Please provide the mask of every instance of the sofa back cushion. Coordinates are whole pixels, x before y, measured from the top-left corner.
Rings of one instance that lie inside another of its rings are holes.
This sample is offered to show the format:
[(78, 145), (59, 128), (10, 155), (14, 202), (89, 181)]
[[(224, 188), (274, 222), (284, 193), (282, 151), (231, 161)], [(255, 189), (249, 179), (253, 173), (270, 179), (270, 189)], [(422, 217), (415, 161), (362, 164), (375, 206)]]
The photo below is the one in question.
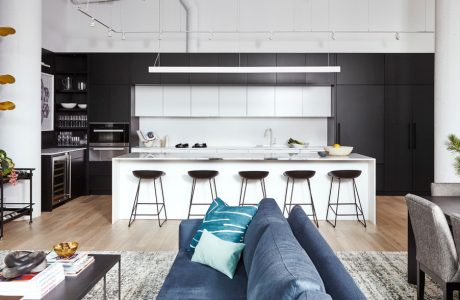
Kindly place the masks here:
[(269, 224), (283, 224), (288, 225), (287, 221), (284, 217), (278, 205), (274, 199), (266, 198), (261, 201), (258, 208), (257, 212), (249, 225), (244, 238), (245, 248), (243, 252), (243, 256), (244, 264), (246, 271), (249, 274), (252, 262), (253, 256), (260, 238)]
[(248, 277), (248, 299), (302, 299), (310, 292), (324, 297), (312, 299), (331, 299), (326, 293), (323, 282), (314, 265), (306, 253), (296, 240), (291, 230), (287, 224), (274, 223), (267, 226), (257, 245)]
[(324, 283), (326, 291), (333, 299), (354, 300), (367, 299), (355, 283), (338, 258), (300, 206), (295, 206), (288, 217), (288, 221), (295, 236), (302, 247), (307, 253), (316, 267)]

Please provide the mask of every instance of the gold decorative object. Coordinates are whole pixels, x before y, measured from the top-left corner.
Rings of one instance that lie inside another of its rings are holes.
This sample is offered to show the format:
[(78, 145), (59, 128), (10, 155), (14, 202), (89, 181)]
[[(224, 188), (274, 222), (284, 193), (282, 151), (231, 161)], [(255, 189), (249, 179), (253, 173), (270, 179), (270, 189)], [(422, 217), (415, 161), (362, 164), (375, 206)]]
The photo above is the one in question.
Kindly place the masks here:
[(16, 33), (16, 30), (14, 28), (10, 27), (0, 27), (0, 36), (6, 36), (11, 35)]
[(15, 77), (9, 74), (3, 74), (5, 75), (0, 75), (0, 84), (11, 84), (15, 83)]
[(8, 110), (12, 110), (15, 109), (15, 104), (13, 102), (9, 101), (4, 101), (6, 102), (0, 102), (0, 111)]
[(78, 244), (79, 245), (77, 242), (73, 241), (74, 242), (65, 242), (59, 243), (53, 246), (53, 248), (56, 254), (60, 257), (66, 258), (71, 256), (74, 255), (78, 248)]

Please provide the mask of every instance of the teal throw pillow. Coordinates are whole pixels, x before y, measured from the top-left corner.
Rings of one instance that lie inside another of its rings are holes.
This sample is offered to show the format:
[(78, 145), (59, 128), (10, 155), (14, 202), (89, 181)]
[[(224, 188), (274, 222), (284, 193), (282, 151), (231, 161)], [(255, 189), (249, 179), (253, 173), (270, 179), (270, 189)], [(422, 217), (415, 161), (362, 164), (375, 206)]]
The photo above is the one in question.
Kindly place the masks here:
[(189, 250), (193, 251), (200, 240), (202, 233), (205, 229), (219, 238), (229, 242), (242, 243), (244, 236), (249, 224), (256, 213), (259, 206), (228, 206), (224, 201), (217, 197), (210, 206), (204, 218), (199, 230), (197, 231), (192, 240), (190, 245)]
[(203, 264), (208, 266), (226, 275), (231, 279), (233, 279), (241, 254), (246, 244), (241, 243), (235, 243), (222, 240), (206, 230), (204, 230), (201, 237), (200, 241), (197, 246), (193, 255), (191, 261)]

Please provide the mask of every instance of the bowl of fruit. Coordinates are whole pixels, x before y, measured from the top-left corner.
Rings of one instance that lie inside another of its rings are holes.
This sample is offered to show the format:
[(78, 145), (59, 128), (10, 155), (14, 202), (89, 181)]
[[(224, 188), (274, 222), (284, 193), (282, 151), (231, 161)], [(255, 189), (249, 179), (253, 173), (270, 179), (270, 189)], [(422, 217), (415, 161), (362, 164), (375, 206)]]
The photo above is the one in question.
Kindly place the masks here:
[(328, 155), (335, 156), (347, 156), (352, 152), (353, 148), (354, 147), (346, 146), (342, 146), (339, 144), (333, 144), (335, 145), (323, 147), (326, 152), (328, 152)]
[(290, 138), (288, 141), (288, 143), (289, 147), (294, 148), (308, 148), (308, 146), (309, 144), (305, 142), (299, 141), (295, 139)]

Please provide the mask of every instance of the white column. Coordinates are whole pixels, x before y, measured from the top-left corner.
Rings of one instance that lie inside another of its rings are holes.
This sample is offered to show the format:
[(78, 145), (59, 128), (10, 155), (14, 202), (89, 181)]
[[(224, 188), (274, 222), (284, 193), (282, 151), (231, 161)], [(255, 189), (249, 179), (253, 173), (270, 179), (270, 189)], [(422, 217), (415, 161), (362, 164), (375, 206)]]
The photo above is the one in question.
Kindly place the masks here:
[(460, 137), (460, 26), (460, 1), (456, 0), (436, 0), (435, 68), (435, 182), (460, 182), (460, 176), (456, 174), (455, 170), (453, 166), (455, 156), (447, 151), (445, 143), (449, 134), (455, 134)]
[[(16, 28), (16, 34), (5, 37), (0, 37), (0, 74), (9, 73), (16, 77), (16, 84), (0, 86), (0, 100), (12, 100), (16, 105), (16, 109), (12, 111), (0, 111), (0, 149), (4, 149), (15, 162), (17, 167), (31, 167), (36, 168), (33, 180), (34, 217), (40, 215), (41, 201), (41, 95), (41, 64), (42, 20), (42, 0), (0, 0), (0, 26), (10, 26)], [(7, 202), (19, 202), (28, 201), (28, 183), (23, 182), (14, 187), (8, 185), (5, 196)]]

